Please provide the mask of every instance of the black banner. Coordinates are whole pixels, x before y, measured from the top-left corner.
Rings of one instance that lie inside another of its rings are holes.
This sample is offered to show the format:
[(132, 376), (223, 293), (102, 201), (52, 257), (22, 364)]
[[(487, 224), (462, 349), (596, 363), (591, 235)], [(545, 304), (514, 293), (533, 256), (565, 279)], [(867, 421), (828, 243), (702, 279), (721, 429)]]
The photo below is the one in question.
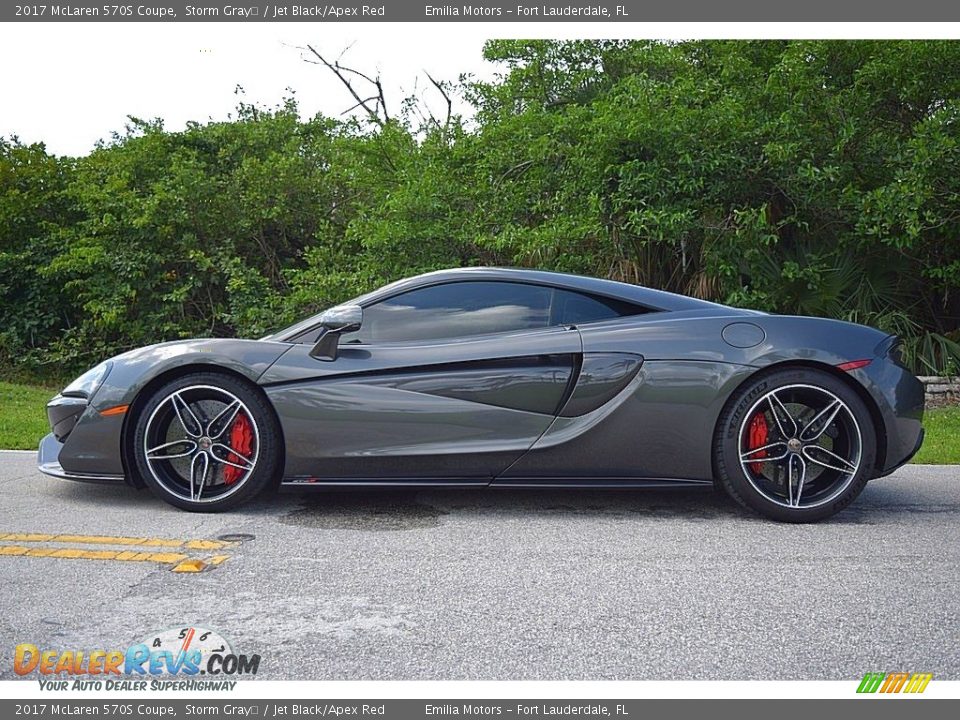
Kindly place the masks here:
[(193, 0), (189, 2), (170, 0), (113, 5), (113, 2), (25, 3), (0, 5), (0, 21), (57, 22), (404, 22), (668, 22), (696, 21), (723, 22), (779, 21), (876, 22), (960, 21), (960, 4), (929, 0), (916, 0), (911, 3), (877, 0), (868, 4), (840, 0), (809, 0), (803, 3), (772, 3), (766, 0), (586, 0), (582, 2), (505, 0), (495, 0), (475, 3), (429, 2), (410, 0), (374, 0), (366, 2), (266, 2)]
[[(678, 700), (660, 699), (638, 700), (358, 700), (255, 700), (109, 699), (95, 700), (0, 700), (0, 717), (54, 718), (83, 716), (140, 718), (231, 717), (267, 720), (298, 717), (367, 720), (446, 720), (466, 718), (535, 718), (539, 720), (584, 720), (614, 718), (625, 720), (643, 720), (679, 713), (700, 717), (736, 717), (742, 720), (767, 720), (774, 715), (779, 720), (805, 720), (823, 713), (840, 712), (848, 719), (898, 720), (908, 713), (912, 720), (954, 717), (960, 708), (960, 701), (919, 699), (782, 700), (743, 700), (725, 699)], [(904, 702), (911, 704), (908, 711)]]

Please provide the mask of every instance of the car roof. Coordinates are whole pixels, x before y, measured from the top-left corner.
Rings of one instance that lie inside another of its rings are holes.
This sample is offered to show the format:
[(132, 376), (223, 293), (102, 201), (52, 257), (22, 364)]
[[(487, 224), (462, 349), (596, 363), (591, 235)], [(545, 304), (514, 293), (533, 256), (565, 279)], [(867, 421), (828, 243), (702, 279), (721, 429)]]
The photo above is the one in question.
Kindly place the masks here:
[(454, 282), (473, 281), (499, 281), (529, 283), (569, 289), (618, 299), (642, 305), (653, 310), (674, 311), (722, 307), (715, 303), (668, 292), (622, 282), (559, 272), (505, 267), (470, 267), (433, 271), (394, 282), (352, 300), (354, 304), (369, 305), (389, 297), (418, 288)]
[[(503, 267), (469, 267), (433, 271), (397, 281), (350, 300), (347, 304), (357, 304), (366, 307), (398, 294), (425, 287), (465, 281), (491, 281), (527, 283), (567, 289), (620, 300), (639, 305), (655, 311), (676, 311), (732, 309), (718, 304), (677, 294), (616, 281), (559, 272)], [(282, 340), (291, 339), (315, 327), (320, 321), (320, 313), (270, 335), (263, 339)]]

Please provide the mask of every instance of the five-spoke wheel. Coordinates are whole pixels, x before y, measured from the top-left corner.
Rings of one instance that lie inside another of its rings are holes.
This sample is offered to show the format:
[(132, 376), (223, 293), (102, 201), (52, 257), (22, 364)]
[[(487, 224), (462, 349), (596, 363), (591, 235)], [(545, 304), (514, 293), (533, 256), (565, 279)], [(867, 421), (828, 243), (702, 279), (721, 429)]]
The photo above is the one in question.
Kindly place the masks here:
[(841, 379), (822, 371), (798, 368), (783, 370), (763, 376), (735, 395), (722, 416), (715, 445), (718, 475), (725, 488), (735, 499), (776, 519), (792, 521), (807, 521), (821, 519), (843, 508), (862, 490), (874, 462), (875, 440), (869, 414), (860, 398)]
[(172, 382), (155, 393), (139, 416), (135, 444), (137, 464), (146, 483), (168, 502), (188, 509), (218, 510), (248, 498), (266, 485), (276, 469), (276, 443), (272, 418), (259, 395), (245, 384), (226, 376), (194, 375)]

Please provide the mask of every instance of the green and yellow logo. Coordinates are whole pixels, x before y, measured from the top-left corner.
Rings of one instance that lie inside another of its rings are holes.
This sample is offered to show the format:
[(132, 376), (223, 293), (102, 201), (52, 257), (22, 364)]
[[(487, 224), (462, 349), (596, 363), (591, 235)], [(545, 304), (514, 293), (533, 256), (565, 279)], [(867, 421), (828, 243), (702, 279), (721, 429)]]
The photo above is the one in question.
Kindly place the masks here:
[(857, 689), (856, 693), (909, 693), (916, 694), (923, 693), (932, 678), (932, 673), (916, 673), (894, 672), (892, 673), (866, 673)]

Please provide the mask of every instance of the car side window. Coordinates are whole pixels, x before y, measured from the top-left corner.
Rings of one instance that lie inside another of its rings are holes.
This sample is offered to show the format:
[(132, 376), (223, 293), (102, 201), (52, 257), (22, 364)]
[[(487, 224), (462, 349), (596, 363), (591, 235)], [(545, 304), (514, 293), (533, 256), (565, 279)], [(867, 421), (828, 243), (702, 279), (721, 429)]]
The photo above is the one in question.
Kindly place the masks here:
[(555, 288), (551, 311), (551, 325), (573, 325), (591, 323), (644, 313), (646, 309), (623, 301), (595, 296)]
[(433, 286), (410, 291), (364, 308), (363, 324), (359, 331), (342, 335), (341, 343), (364, 343), (417, 342), (543, 328), (558, 325), (594, 322), (642, 312), (641, 308), (622, 302), (549, 287), (522, 283), (493, 281), (466, 281)]
[(551, 288), (517, 283), (493, 282), (457, 282), (417, 289), (388, 299), (364, 309), (363, 324), (359, 331), (343, 335), (341, 342), (381, 343), (386, 342), (414, 342), (547, 327), (550, 319)]

